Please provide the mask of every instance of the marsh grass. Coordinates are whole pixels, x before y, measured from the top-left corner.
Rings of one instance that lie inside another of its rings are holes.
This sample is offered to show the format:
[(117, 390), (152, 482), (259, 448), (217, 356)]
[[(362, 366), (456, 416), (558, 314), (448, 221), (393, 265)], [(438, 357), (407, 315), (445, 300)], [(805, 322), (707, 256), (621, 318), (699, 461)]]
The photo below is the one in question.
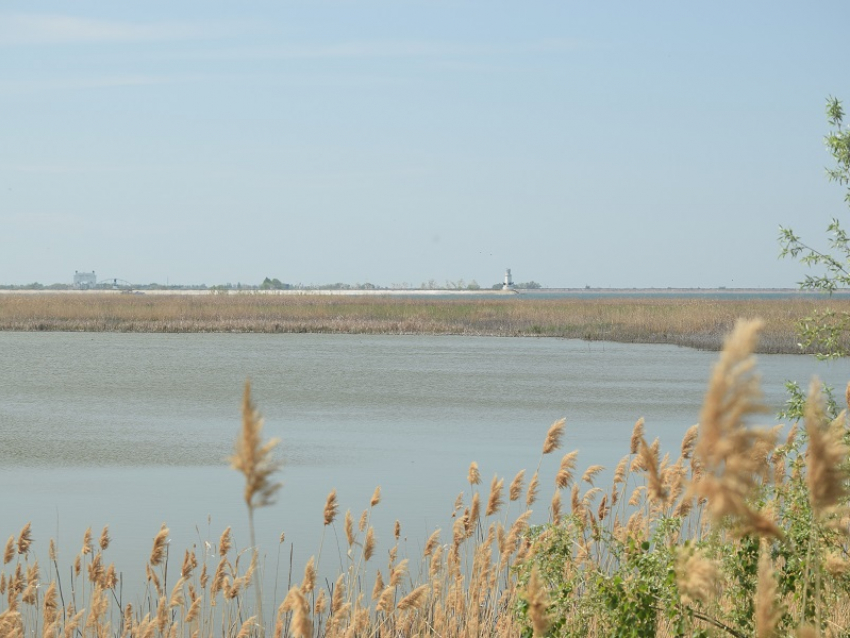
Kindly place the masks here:
[(516, 296), (493, 299), (451, 299), (427, 298), (239, 295), (122, 295), (92, 294), (0, 295), (0, 330), (13, 331), (163, 332), (320, 333), (540, 336), (646, 343), (665, 343), (718, 351), (737, 318), (761, 317), (765, 323), (758, 346), (759, 353), (799, 353), (798, 323), (829, 308), (838, 313), (850, 311), (850, 300), (801, 298), (787, 299), (674, 299), (644, 298), (544, 299)]
[[(303, 578), (264, 612), (258, 584), (274, 578), (255, 543), (238, 552), (229, 527), (208, 552), (173, 554), (165, 524), (153, 538), (151, 552), (138, 576), (146, 592), (140, 604), (126, 604), (116, 592), (119, 580), (108, 557), (111, 537), (105, 528), (96, 543), (91, 529), (85, 531), (80, 552), (61, 568), (52, 540), (43, 569), (29, 524), (6, 541), (0, 578), (0, 637), (192, 637), (432, 636), (437, 637), (518, 636), (846, 636), (850, 627), (850, 514), (847, 501), (848, 432), (846, 414), (827, 419), (817, 381), (812, 385), (803, 428), (793, 428), (783, 440), (776, 429), (759, 429), (750, 421), (763, 411), (753, 352), (761, 322), (741, 322), (729, 338), (711, 378), (699, 425), (689, 428), (674, 456), (646, 438), (652, 426), (639, 419), (609, 487), (595, 485), (602, 468), (596, 464), (577, 472), (577, 451), (555, 454), (570, 441), (565, 420), (556, 421), (546, 432), (536, 469), (526, 487), (524, 471), (517, 472), (504, 494), (506, 477), (495, 476), (484, 489), (477, 462), (467, 469), (468, 493), (456, 500), (451, 530), (434, 530), (419, 553), (405, 554), (398, 520), (390, 531), (374, 529), (372, 511), (382, 504), (378, 487), (356, 523), (350, 509), (340, 521), (336, 491), (327, 495), (321, 529), (344, 527), (339, 573), (331, 582), (319, 583), (324, 533), (315, 554), (303, 567)], [(276, 489), (272, 441), (261, 440), (262, 420), (245, 387), (243, 421), (231, 462), (245, 477), (245, 500), (249, 510), (270, 502)], [(528, 525), (540, 495), (550, 514), (547, 525)], [(540, 485), (538, 477), (544, 462), (558, 468), (553, 485)], [(395, 540), (383, 561), (375, 555), (376, 535)]]

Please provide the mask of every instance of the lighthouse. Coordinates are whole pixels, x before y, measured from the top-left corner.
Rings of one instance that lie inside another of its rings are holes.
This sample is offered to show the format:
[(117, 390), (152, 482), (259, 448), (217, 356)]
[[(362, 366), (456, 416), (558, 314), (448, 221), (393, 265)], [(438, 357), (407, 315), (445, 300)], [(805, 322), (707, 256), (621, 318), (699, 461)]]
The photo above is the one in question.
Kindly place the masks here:
[(505, 272), (504, 279), (503, 290), (507, 290), (512, 289), (514, 284), (512, 278), (511, 273), (511, 269), (507, 268)]

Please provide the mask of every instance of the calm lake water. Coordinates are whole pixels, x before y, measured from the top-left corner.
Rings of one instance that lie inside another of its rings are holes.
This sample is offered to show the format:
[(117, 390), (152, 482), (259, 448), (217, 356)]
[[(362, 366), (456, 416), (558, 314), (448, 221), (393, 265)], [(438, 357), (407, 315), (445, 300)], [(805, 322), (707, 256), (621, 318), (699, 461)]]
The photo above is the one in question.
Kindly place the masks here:
[[(336, 487), (342, 514), (349, 507), (357, 519), (378, 484), (384, 496), (373, 517), (378, 538), (390, 541), (394, 521), (400, 518), (409, 556), (416, 557), (429, 532), (440, 526), (448, 539), (455, 495), (469, 489), (465, 476), (470, 461), (477, 460), (486, 483), (497, 472), (508, 483), (520, 468), (533, 473), (548, 426), (563, 415), (567, 420), (564, 449), (544, 461), (541, 472), (540, 520), (544, 519), (560, 454), (578, 448), (581, 468), (598, 462), (611, 468), (626, 451), (634, 420), (645, 416), (648, 439), (658, 436), (675, 459), (683, 432), (696, 421), (715, 354), (670, 346), (598, 343), (554, 339), (414, 336), (28, 333), (0, 333), (0, 508), (5, 539), (32, 520), (37, 554), (46, 558), (47, 539), (58, 538), (61, 562), (71, 563), (87, 527), (109, 526), (114, 541), (107, 555), (126, 576), (125, 595), (132, 596), (132, 581), (141, 583), (152, 539), (162, 522), (168, 522), (175, 551), (215, 541), (224, 528), (232, 525), (238, 547), (249, 545), (241, 477), (226, 466), (240, 422), (240, 400), (245, 379), (251, 377), (255, 400), (266, 419), (265, 435), (282, 438), (283, 486), (278, 503), (257, 513), (260, 540), (270, 569), (276, 565), (280, 532), (287, 534), (281, 562), (288, 566), (289, 545), (294, 545), (296, 579), (320, 542), (325, 495)], [(785, 401), (784, 380), (807, 382), (813, 374), (840, 388), (850, 379), (850, 361), (824, 364), (803, 356), (765, 355), (759, 357), (767, 402), (775, 413)], [(340, 524), (326, 531), (322, 564), (344, 561), (344, 535)]]

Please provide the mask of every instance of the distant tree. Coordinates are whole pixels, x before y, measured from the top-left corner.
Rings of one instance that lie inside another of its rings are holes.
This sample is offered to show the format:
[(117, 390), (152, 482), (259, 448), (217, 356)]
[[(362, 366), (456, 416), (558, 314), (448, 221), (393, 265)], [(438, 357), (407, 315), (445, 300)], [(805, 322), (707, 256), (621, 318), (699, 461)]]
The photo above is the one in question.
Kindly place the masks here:
[[(780, 226), (781, 257), (789, 256), (810, 267), (819, 267), (823, 270), (817, 275), (807, 275), (799, 286), (804, 289), (824, 291), (831, 294), (839, 288), (844, 289), (850, 287), (850, 238), (837, 218), (833, 218), (827, 229), (828, 237), (828, 249), (819, 250), (806, 243), (789, 228)], [(815, 347), (818, 357), (827, 359), (850, 355), (850, 314), (827, 310), (803, 319), (798, 327), (803, 347)], [(831, 96), (827, 100), (826, 111), (827, 119), (832, 129), (825, 139), (826, 146), (835, 161), (835, 167), (826, 169), (828, 178), (845, 188), (845, 202), (850, 206), (850, 128), (843, 125), (844, 113), (842, 102)]]
[(518, 289), (538, 289), (542, 288), (542, 285), (532, 280), (533, 281), (518, 283), (513, 286)]
[(290, 288), (289, 284), (285, 284), (276, 278), (272, 279), (266, 277), (261, 284), (259, 288), (262, 290), (284, 290)]
[(478, 290), (480, 289), (480, 285), (478, 284), (476, 280), (472, 280), (467, 286), (468, 291), (469, 290)]

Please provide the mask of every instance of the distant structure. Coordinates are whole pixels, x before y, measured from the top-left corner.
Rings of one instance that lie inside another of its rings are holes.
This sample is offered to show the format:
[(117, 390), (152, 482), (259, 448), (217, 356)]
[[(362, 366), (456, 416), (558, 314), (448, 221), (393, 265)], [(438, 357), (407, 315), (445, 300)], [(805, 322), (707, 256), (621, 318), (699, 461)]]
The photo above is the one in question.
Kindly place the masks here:
[(504, 283), (501, 289), (505, 290), (513, 289), (514, 283), (511, 274), (511, 269), (509, 268), (505, 270)]
[(95, 271), (90, 272), (81, 272), (75, 271), (74, 278), (74, 288), (77, 289), (83, 290), (95, 287), (97, 283)]

